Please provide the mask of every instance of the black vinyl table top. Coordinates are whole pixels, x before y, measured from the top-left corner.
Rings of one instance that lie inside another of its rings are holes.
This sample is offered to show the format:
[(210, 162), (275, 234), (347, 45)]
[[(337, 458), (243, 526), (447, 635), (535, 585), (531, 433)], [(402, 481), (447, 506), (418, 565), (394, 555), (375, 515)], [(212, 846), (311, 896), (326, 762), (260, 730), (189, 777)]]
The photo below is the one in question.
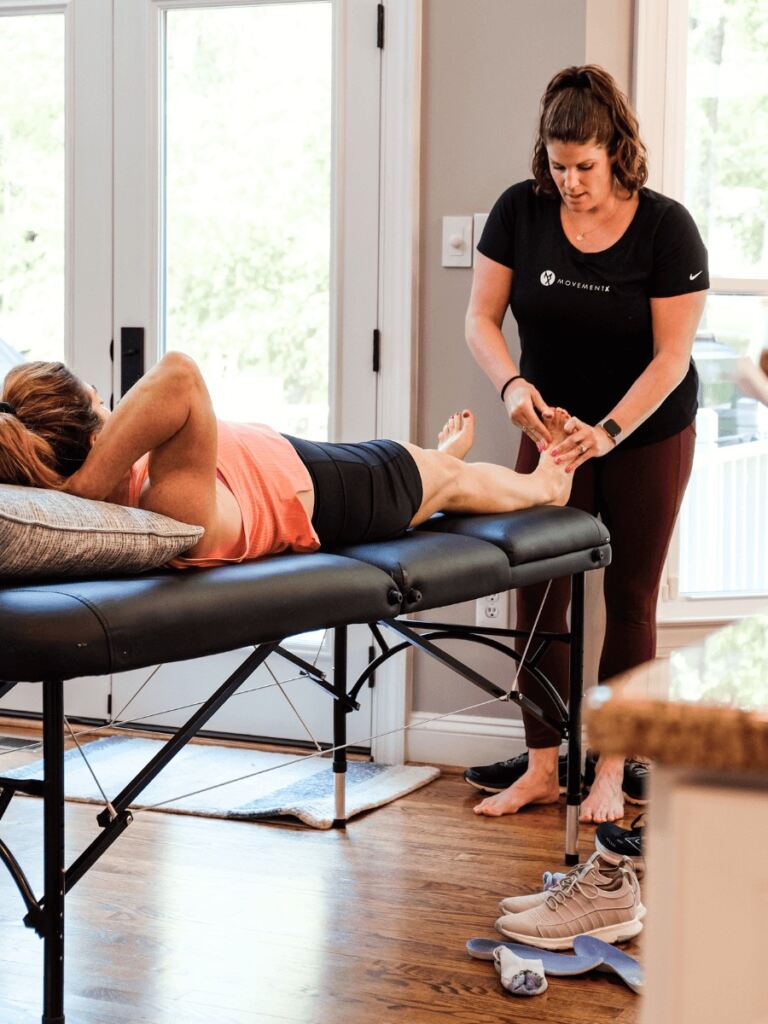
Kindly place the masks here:
[(287, 554), (235, 565), (183, 571), (165, 569), (137, 575), (102, 578), (0, 581), (0, 680), (27, 681), (97, 675), (209, 655), (317, 629), (391, 619), (401, 614), (443, 607), (525, 585), (599, 568), (610, 562), (609, 536), (603, 525), (588, 513), (568, 508), (540, 507), (510, 514), (466, 517), (435, 516), (425, 525), (394, 540), (308, 554)]

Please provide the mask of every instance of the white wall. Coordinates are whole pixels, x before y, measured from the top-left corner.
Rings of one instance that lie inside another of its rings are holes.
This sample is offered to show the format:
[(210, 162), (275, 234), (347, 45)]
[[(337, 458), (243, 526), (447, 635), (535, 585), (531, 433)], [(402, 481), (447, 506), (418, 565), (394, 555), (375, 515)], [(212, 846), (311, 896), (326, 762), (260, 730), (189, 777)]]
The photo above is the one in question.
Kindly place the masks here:
[[(604, 64), (626, 88), (631, 72), (632, 0), (424, 0), (422, 124), (421, 239), (419, 318), (417, 443), (431, 447), (447, 415), (467, 405), (477, 411), (480, 424), (474, 458), (514, 465), (519, 439), (507, 422), (501, 402), (468, 353), (463, 336), (464, 317), (471, 284), (471, 270), (440, 266), (441, 220), (444, 215), (486, 212), (507, 185), (530, 176), (530, 162), (540, 97), (549, 78), (561, 67), (593, 61)], [(517, 712), (508, 706), (495, 706), (470, 713), (503, 720), (495, 730), (480, 723), (466, 723), (465, 734), (474, 733), (473, 741), (446, 726), (428, 740), (426, 731), (409, 733), (410, 757), (449, 761), (440, 751), (454, 751), (454, 763), (482, 756), (510, 756), (510, 742), (520, 743), (520, 727), (508, 724)], [(412, 708), (417, 713), (442, 713), (482, 700), (483, 693), (421, 655), (415, 659)], [(588, 579), (588, 678), (595, 676), (601, 619), (598, 596), (599, 579)], [(481, 653), (472, 658), (477, 667), (508, 681), (507, 660)], [(474, 621), (474, 605), (463, 605), (441, 613), (440, 618), (460, 622)], [(516, 357), (518, 339), (510, 313), (503, 328)]]

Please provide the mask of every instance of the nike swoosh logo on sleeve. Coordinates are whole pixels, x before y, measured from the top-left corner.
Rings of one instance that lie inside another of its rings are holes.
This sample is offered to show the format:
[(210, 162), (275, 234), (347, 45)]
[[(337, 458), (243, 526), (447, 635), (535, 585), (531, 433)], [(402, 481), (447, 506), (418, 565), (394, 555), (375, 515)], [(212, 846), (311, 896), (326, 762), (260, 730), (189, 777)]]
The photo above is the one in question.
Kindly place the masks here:
[(704, 271), (700, 271), (695, 274), (689, 274), (689, 280), (693, 280), (697, 278)]

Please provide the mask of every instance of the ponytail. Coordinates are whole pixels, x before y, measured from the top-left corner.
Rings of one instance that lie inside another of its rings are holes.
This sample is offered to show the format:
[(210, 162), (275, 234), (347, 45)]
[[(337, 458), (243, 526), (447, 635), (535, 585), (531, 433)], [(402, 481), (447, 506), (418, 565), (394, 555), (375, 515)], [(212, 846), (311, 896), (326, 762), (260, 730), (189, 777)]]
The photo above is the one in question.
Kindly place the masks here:
[(56, 489), (60, 488), (64, 478), (57, 473), (53, 467), (55, 459), (51, 446), (41, 437), (26, 428), (14, 414), (0, 412), (0, 482), (8, 484)]
[(0, 396), (0, 482), (48, 488), (60, 488), (65, 480), (81, 467), (90, 450), (93, 436), (103, 425), (93, 407), (91, 397), (83, 382), (62, 363), (38, 361), (22, 364), (11, 369), (5, 378)]

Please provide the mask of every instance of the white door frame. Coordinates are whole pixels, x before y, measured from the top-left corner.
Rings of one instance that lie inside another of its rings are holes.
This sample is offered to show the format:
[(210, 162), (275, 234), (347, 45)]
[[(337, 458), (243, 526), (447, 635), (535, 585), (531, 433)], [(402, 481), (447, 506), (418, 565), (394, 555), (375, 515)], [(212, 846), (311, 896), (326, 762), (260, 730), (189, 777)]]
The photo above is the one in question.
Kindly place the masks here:
[[(420, 130), (422, 42), (422, 0), (387, 0), (385, 7), (385, 40), (383, 52), (382, 91), (381, 203), (379, 323), (381, 334), (381, 368), (379, 383), (377, 432), (380, 436), (400, 440), (412, 440), (415, 428), (419, 263)], [(374, 760), (392, 764), (404, 762), (406, 749), (404, 728), (410, 716), (411, 654), (389, 660), (379, 669), (373, 695), (373, 734), (385, 734), (371, 743)]]

